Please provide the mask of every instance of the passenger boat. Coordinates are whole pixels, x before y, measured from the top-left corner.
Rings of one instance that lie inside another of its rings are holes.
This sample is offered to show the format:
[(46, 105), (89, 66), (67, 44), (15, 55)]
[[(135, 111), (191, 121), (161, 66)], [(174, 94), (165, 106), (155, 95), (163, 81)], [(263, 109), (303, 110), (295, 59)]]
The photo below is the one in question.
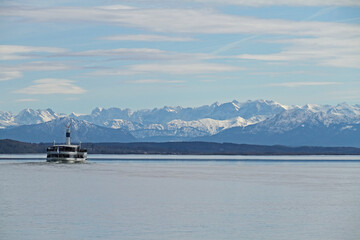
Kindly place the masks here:
[(87, 158), (87, 150), (81, 148), (81, 145), (71, 145), (70, 136), (70, 129), (71, 123), (68, 127), (67, 125), (66, 134), (66, 144), (60, 145), (55, 145), (55, 142), (53, 146), (47, 148), (47, 162), (73, 163), (82, 163), (86, 162)]

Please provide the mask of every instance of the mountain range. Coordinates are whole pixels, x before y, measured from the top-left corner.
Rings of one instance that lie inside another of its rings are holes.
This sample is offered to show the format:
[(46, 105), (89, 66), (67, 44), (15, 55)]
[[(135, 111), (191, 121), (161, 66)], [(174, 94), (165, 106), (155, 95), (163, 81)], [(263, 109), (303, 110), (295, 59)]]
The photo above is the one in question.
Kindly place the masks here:
[(360, 146), (360, 105), (350, 105), (343, 103), (335, 106), (310, 104), (303, 106), (289, 106), (268, 100), (260, 100), (241, 102), (235, 100), (227, 103), (218, 103), (197, 107), (166, 107), (134, 111), (130, 109), (111, 108), (107, 109), (97, 107), (89, 114), (82, 114), (72, 113), (68, 115), (54, 112), (50, 109), (41, 110), (25, 109), (17, 114), (9, 112), (0, 112), (0, 139), (11, 139), (29, 142), (63, 142), (65, 125), (72, 123), (72, 140), (78, 142), (143, 142), (152, 141), (156, 142), (171, 141), (200, 141), (274, 145), (278, 144), (292, 146)]

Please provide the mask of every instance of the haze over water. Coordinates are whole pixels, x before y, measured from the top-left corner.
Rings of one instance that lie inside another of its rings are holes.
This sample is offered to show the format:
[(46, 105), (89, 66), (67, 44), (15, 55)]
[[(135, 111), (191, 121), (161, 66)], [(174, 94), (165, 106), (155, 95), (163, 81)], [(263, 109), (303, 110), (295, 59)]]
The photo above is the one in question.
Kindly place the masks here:
[(91, 161), (86, 164), (49, 164), (42, 161), (8, 160), (0, 160), (0, 239), (203, 239), (328, 239), (360, 239), (360, 162), (338, 162), (326, 161), (322, 162), (226, 161), (168, 161), (156, 158), (146, 161)]

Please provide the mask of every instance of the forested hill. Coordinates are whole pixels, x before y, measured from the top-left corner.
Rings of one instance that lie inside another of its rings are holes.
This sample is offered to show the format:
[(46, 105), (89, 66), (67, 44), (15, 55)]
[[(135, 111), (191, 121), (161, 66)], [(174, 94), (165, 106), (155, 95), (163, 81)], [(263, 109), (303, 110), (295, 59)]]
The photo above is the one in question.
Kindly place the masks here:
[[(271, 146), (225, 143), (199, 142), (177, 142), (151, 143), (145, 142), (147, 143), (85, 143), (81, 145), (88, 150), (89, 154), (159, 154), (210, 155), (360, 155), (360, 148), (348, 147), (290, 147), (277, 145)], [(52, 145), (49, 143), (43, 143), (37, 144), (21, 142), (7, 139), (5, 140), (0, 140), (0, 154), (33, 153), (46, 153), (46, 147)]]
[(46, 151), (46, 147), (50, 145), (51, 144), (42, 144), (28, 143), (16, 141), (14, 140), (7, 139), (3, 140), (0, 140), (0, 154), (13, 154), (20, 153), (18, 154), (25, 153), (45, 153)]

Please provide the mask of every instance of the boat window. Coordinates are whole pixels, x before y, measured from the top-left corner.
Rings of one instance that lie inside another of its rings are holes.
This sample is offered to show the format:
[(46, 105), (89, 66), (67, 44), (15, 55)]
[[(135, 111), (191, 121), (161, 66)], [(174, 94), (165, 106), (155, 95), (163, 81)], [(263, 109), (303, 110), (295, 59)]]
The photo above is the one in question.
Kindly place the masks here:
[(71, 152), (75, 152), (76, 150), (76, 148), (74, 147), (61, 146), (60, 148), (59, 146), (59, 151)]
[(47, 151), (56, 151), (57, 149), (57, 147), (49, 147), (48, 146)]

